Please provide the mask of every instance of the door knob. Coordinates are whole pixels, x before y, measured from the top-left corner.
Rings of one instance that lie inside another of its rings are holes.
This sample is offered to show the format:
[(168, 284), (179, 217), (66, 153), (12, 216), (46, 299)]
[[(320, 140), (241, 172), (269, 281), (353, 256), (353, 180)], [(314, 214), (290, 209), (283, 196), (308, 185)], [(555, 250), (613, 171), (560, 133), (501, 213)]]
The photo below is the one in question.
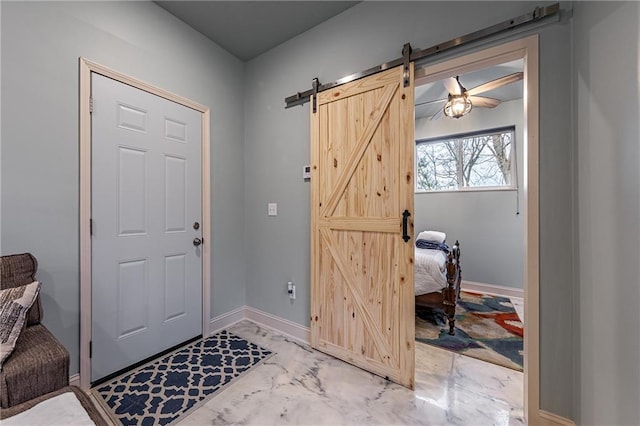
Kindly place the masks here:
[(196, 247), (201, 245), (202, 244), (202, 240), (199, 238), (194, 238), (193, 243), (194, 247), (195, 245)]

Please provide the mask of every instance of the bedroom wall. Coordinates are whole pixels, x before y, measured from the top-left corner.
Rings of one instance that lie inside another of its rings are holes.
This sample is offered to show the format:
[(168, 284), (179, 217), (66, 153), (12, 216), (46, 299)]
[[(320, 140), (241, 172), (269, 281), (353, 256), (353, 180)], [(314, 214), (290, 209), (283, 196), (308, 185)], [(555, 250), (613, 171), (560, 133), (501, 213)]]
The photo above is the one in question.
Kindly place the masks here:
[(576, 364), (578, 373), (576, 385), (578, 425), (640, 425), (640, 284), (640, 171), (639, 121), (640, 113), (640, 2), (576, 2), (573, 21), (574, 56), (574, 130), (577, 143), (576, 157), (577, 203), (579, 257), (577, 261), (579, 285), (576, 289), (576, 321), (580, 326), (576, 339)]
[(244, 64), (174, 17), (151, 2), (2, 2), (1, 42), (2, 68), (1, 188), (2, 210), (1, 234), (2, 254), (31, 251), (39, 260), (38, 277), (43, 283), (44, 322), (71, 352), (71, 374), (79, 371), (79, 237), (78, 58), (82, 56), (211, 107), (212, 221), (212, 316), (219, 315), (245, 304), (245, 281), (242, 231), (244, 222), (243, 207), (243, 100)]
[[(426, 229), (444, 230), (447, 234), (450, 246), (457, 239), (461, 242), (464, 280), (480, 283), (523, 289), (524, 231), (523, 211), (518, 215), (518, 204), (523, 207), (523, 192), (514, 190), (498, 190), (500, 191), (415, 192), (414, 219), (414, 228), (417, 233)], [(516, 130), (516, 145), (518, 180), (522, 188), (523, 176), (523, 122), (524, 112), (522, 99), (502, 103), (494, 109), (474, 108), (471, 114), (456, 120), (447, 119), (431, 120), (427, 117), (415, 121), (415, 140), (515, 125)]]
[[(423, 48), (531, 11), (544, 2), (501, 2), (494, 4), (483, 2), (363, 2), (247, 63), (245, 109), (245, 214), (248, 305), (305, 326), (309, 326), (309, 184), (302, 181), (301, 167), (309, 162), (309, 105), (284, 110), (284, 98), (298, 91), (310, 88), (312, 78), (317, 77), (323, 82), (328, 82), (399, 57), (404, 43)], [(567, 336), (573, 336), (572, 311), (572, 249), (566, 244), (572, 240), (571, 191), (571, 124), (566, 115), (571, 106), (570, 77), (571, 62), (570, 29), (565, 23), (540, 29), (540, 160), (540, 227), (541, 343), (541, 405), (543, 409), (568, 418), (573, 418), (573, 343)], [(291, 302), (286, 295), (286, 283), (289, 279), (297, 283), (297, 299)], [(278, 202), (278, 217), (267, 217), (267, 202)], [(450, 16), (457, 16), (457, 26), (450, 25)]]

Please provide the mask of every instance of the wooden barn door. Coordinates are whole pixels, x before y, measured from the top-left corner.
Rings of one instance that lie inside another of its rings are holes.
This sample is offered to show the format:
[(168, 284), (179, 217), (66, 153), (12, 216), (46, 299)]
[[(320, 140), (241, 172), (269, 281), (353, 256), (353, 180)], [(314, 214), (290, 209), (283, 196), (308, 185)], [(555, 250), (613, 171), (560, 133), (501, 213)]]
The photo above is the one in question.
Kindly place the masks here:
[(314, 348), (410, 388), (414, 387), (414, 342), (413, 229), (411, 217), (407, 219), (406, 232), (410, 237), (406, 242), (403, 238), (403, 211), (413, 212), (414, 105), (413, 66), (411, 66), (410, 85), (403, 87), (403, 68), (399, 67), (322, 92), (317, 95), (317, 112), (311, 112), (312, 217), (311, 230), (311, 343)]

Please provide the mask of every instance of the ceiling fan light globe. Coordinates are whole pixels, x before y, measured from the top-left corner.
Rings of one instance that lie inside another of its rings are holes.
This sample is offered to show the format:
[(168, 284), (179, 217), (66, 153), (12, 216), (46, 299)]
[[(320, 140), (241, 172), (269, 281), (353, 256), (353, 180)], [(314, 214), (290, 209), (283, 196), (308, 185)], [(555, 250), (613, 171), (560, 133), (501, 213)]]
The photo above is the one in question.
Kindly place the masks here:
[(454, 118), (460, 118), (470, 112), (472, 108), (472, 104), (468, 97), (464, 95), (459, 96), (450, 96), (450, 97), (444, 108), (444, 113), (447, 117)]

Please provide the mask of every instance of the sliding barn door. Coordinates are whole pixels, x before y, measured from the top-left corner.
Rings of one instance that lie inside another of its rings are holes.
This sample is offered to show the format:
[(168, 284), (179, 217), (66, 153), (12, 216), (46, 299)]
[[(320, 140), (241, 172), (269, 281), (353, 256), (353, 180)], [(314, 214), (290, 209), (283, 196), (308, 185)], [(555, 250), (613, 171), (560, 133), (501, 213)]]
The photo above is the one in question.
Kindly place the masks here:
[(409, 86), (403, 88), (403, 69), (399, 67), (317, 94), (317, 112), (311, 112), (312, 217), (311, 232), (312, 279), (311, 310), (311, 343), (314, 348), (410, 388), (414, 387), (414, 342), (413, 229), (411, 217), (407, 219), (406, 230), (411, 239), (403, 240), (403, 211), (413, 212), (413, 161), (414, 143), (413, 66)]

